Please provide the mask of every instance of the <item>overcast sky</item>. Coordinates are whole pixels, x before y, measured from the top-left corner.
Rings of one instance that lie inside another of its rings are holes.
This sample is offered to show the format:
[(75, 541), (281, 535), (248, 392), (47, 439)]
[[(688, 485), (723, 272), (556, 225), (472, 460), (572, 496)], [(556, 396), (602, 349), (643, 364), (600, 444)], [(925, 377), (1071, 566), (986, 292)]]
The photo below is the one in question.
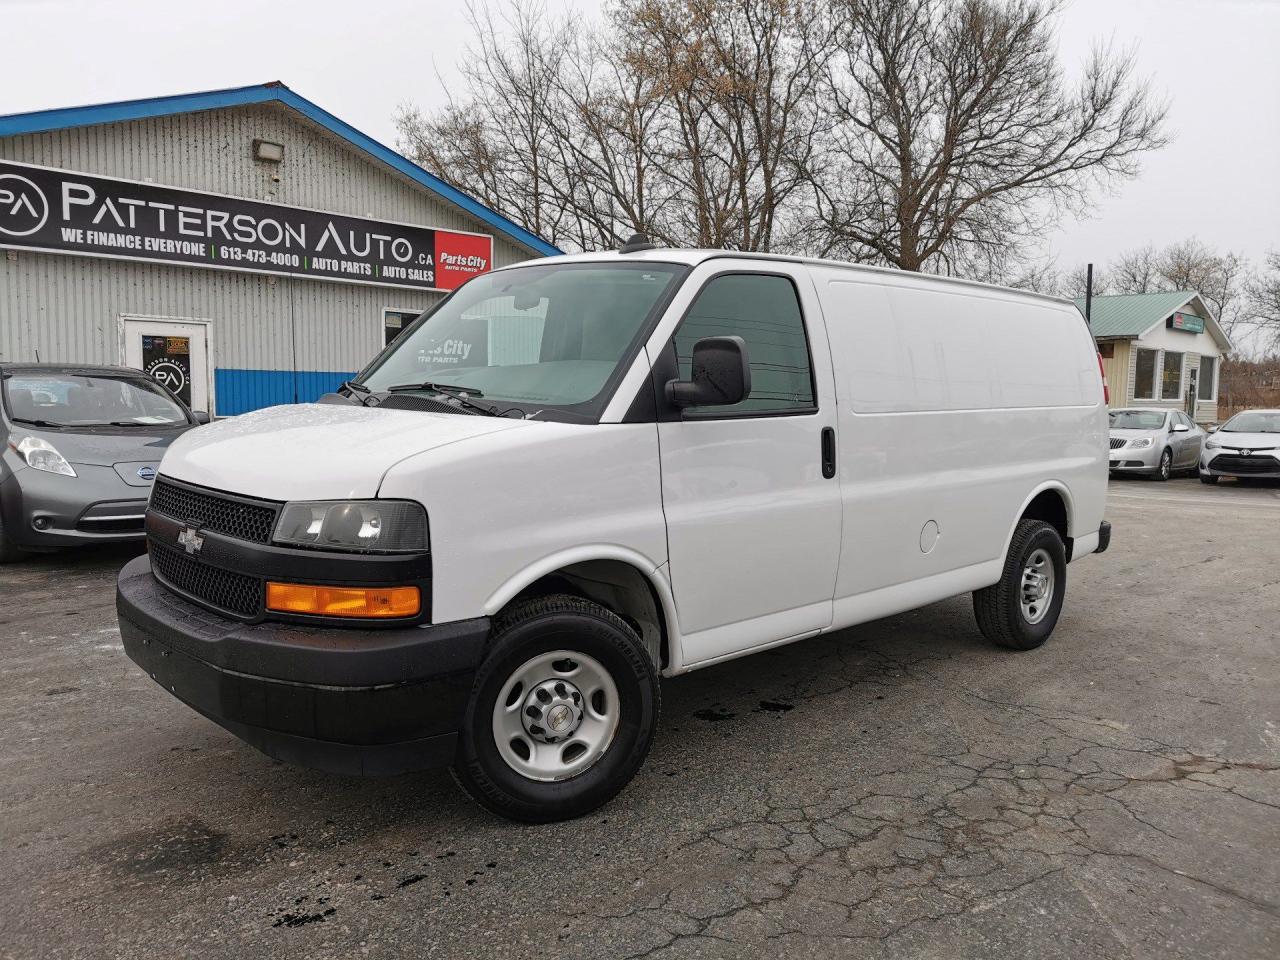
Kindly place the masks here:
[[(395, 146), (394, 108), (405, 100), (430, 108), (444, 102), (440, 78), (449, 83), (470, 36), (462, 3), (413, 0), (276, 2), (155, 0), (0, 0), (0, 32), (7, 40), (0, 66), (0, 114), (178, 93), (278, 80), (379, 140)], [(1120, 185), (1114, 196), (1100, 198), (1093, 218), (1064, 224), (1045, 244), (1065, 268), (1090, 259), (1101, 264), (1122, 250), (1152, 241), (1158, 245), (1194, 235), (1213, 247), (1238, 251), (1257, 261), (1266, 249), (1280, 249), (1280, 0), (1070, 0), (1059, 30), (1062, 55), (1068, 67), (1080, 63), (1096, 38), (1136, 46), (1141, 70), (1170, 101), (1175, 143), (1147, 159), (1140, 179)], [(571, 6), (586, 16), (597, 16), (602, 0), (547, 0), (553, 9)]]

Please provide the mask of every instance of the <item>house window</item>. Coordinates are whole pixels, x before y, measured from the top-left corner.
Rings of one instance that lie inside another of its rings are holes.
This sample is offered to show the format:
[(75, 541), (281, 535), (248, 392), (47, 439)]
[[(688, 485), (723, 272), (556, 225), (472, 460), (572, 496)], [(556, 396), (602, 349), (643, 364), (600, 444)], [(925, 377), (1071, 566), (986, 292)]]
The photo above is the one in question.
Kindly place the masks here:
[(1155, 399), (1155, 382), (1158, 351), (1140, 348), (1136, 352), (1136, 364), (1133, 396), (1135, 400), (1146, 399)]
[(1114, 343), (1110, 341), (1102, 342), (1097, 344), (1098, 354), (1105, 359), (1112, 359), (1114, 356)]
[(1202, 356), (1200, 360), (1198, 380), (1198, 400), (1209, 401), (1216, 399), (1216, 357)]
[(1182, 390), (1183, 353), (1165, 351), (1163, 355), (1163, 363), (1161, 381), (1161, 400), (1177, 400), (1181, 398)]

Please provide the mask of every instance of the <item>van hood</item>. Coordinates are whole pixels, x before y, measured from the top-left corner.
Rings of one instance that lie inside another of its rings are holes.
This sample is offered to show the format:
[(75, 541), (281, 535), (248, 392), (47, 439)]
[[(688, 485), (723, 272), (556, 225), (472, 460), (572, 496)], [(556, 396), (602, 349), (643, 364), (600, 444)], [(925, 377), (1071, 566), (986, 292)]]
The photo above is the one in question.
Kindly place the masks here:
[(496, 417), (442, 414), (339, 405), (304, 404), (272, 407), (194, 429), (173, 442), (161, 465), (160, 473), (178, 480), (251, 497), (282, 501), (376, 497), (384, 473), (402, 459), (453, 443), (504, 430), (536, 428), (534, 422)]

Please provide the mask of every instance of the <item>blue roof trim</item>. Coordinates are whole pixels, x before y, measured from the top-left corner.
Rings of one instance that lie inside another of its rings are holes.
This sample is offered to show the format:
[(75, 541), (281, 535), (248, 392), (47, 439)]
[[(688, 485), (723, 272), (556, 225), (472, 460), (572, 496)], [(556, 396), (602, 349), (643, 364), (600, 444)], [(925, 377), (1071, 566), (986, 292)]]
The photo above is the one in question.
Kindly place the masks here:
[(0, 137), (12, 136), (107, 123), (144, 119), (190, 112), (272, 102), (284, 104), (468, 213), (507, 237), (543, 255), (550, 256), (562, 254), (562, 250), (545, 241), (459, 190), (280, 83), (271, 83), (253, 86), (87, 106), (55, 109), (0, 117)]

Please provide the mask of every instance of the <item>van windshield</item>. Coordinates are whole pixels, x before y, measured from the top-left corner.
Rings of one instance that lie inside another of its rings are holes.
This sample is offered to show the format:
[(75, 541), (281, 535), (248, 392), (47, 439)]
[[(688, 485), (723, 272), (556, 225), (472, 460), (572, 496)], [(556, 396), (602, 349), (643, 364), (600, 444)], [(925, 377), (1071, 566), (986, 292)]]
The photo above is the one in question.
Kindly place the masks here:
[(468, 389), (490, 407), (530, 416), (543, 411), (548, 419), (595, 421), (648, 330), (652, 319), (688, 269), (682, 265), (657, 263), (552, 263), (503, 270), (474, 279), (417, 321), (356, 381), (375, 392), (417, 384)]

